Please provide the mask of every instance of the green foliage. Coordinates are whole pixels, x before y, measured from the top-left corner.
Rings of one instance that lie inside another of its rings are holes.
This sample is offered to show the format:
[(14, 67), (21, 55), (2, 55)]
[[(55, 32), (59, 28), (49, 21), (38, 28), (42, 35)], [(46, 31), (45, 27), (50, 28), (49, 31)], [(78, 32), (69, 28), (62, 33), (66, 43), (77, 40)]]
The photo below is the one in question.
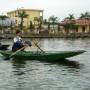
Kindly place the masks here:
[(69, 16), (64, 19), (67, 19), (71, 20), (75, 19), (75, 18), (73, 14), (69, 14)]
[(67, 33), (70, 31), (68, 30), (73, 30), (74, 33), (77, 28), (77, 27), (78, 26), (73, 23), (68, 23), (64, 25), (64, 27)]
[(18, 10), (18, 15), (15, 17), (23, 18), (27, 18), (28, 17), (28, 13), (27, 15), (26, 12), (23, 10), (19, 11)]
[(24, 23), (23, 19), (28, 17), (28, 13), (27, 15), (26, 12), (24, 10), (20, 10), (19, 12), (18, 10), (18, 15), (15, 17), (19, 17), (21, 19), (20, 28), (21, 32), (23, 28), (23, 21)]
[(54, 24), (58, 22), (58, 17), (52, 16), (50, 17), (49, 17), (48, 21), (52, 24)]
[(53, 24), (53, 28), (54, 30), (54, 26), (57, 22), (58, 24), (58, 17), (55, 17), (54, 15), (50, 17), (49, 16), (48, 23), (49, 24)]
[(38, 22), (38, 28), (41, 29), (43, 20), (43, 18), (41, 17), (37, 18), (39, 17), (34, 17), (34, 25), (35, 27), (35, 22)]
[(4, 19), (9, 18), (5, 15), (0, 15), (0, 20), (6, 20)]
[(32, 31), (33, 28), (34, 30), (34, 27), (32, 23), (32, 21), (30, 21), (30, 27), (28, 28)]
[(43, 24), (48, 24), (48, 23), (47, 19), (44, 19), (43, 22)]
[(83, 19), (90, 19), (90, 13), (88, 12), (84, 12), (86, 13), (81, 13), (80, 17), (78, 18)]

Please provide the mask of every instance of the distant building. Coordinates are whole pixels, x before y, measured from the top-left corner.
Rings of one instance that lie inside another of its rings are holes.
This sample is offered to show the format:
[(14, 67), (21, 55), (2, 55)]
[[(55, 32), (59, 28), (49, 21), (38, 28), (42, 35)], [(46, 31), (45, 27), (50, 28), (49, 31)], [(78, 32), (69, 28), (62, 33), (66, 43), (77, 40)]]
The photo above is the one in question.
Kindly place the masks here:
[[(67, 20), (62, 21), (60, 24), (61, 27), (62, 25), (63, 29), (62, 28), (63, 32), (67, 32), (68, 30), (68, 33), (76, 32), (77, 33), (86, 33), (90, 32), (90, 19), (81, 19), (71, 20), (65, 19)], [(71, 26), (72, 25), (74, 26)], [(65, 27), (66, 27), (66, 28), (65, 29)], [(72, 27), (72, 28), (71, 29), (71, 27)], [(74, 28), (73, 29), (73, 27), (74, 27)]]
[(90, 32), (90, 19), (78, 19), (76, 20), (75, 21), (75, 25), (77, 25), (78, 26), (77, 31), (78, 32), (83, 32), (87, 33)]
[(30, 26), (30, 22), (32, 22), (32, 24), (35, 24), (34, 19), (35, 17), (39, 18), (42, 17), (43, 19), (43, 10), (33, 9), (18, 9), (13, 11), (7, 12), (7, 16), (10, 17), (10, 18), (15, 20), (16, 22), (16, 26), (19, 26), (20, 22), (21, 22), (19, 17), (15, 17), (18, 15), (18, 12), (26, 11), (24, 12), (29, 16), (26, 18), (24, 18), (23, 22), (24, 20), (23, 25), (24, 26), (27, 28), (31, 27)]
[(5, 20), (0, 20), (0, 26), (10, 26), (12, 25), (10, 24), (15, 25), (15, 20), (10, 18), (6, 18)]

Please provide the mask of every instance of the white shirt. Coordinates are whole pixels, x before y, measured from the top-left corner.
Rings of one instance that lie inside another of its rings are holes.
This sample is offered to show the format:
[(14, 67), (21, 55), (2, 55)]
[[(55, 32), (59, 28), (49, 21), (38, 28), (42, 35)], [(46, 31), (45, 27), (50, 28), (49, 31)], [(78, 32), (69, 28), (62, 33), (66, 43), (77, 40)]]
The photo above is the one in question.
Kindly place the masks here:
[(14, 43), (18, 41), (22, 41), (22, 38), (18, 36), (17, 35), (14, 39)]

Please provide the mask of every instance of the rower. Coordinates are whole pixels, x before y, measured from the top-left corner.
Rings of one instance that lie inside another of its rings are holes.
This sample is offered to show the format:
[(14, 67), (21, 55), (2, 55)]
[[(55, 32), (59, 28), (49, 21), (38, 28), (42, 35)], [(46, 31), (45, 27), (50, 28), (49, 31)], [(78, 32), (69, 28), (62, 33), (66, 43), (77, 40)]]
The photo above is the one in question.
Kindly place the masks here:
[(25, 46), (31, 46), (31, 41), (30, 43), (25, 41), (26, 42), (23, 41), (21, 37), (22, 35), (21, 31), (19, 30), (17, 30), (16, 33), (16, 37), (14, 37), (12, 49), (13, 53), (14, 52)]

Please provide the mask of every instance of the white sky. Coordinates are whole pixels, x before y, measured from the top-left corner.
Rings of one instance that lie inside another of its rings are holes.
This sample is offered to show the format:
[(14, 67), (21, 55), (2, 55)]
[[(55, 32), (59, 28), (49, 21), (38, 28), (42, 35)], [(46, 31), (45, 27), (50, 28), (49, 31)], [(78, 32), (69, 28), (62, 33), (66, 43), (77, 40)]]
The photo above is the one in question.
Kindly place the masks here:
[(44, 10), (44, 18), (48, 18), (49, 16), (54, 15), (60, 18), (60, 20), (61, 20), (68, 16), (68, 14), (73, 14), (76, 16), (74, 17), (79, 17), (80, 15), (80, 13), (85, 13), (83, 12), (89, 11), (90, 13), (90, 0), (0, 0), (1, 1), (0, 4), (0, 14), (5, 13), (12, 10), (23, 7), (26, 8), (36, 9), (40, 9)]

